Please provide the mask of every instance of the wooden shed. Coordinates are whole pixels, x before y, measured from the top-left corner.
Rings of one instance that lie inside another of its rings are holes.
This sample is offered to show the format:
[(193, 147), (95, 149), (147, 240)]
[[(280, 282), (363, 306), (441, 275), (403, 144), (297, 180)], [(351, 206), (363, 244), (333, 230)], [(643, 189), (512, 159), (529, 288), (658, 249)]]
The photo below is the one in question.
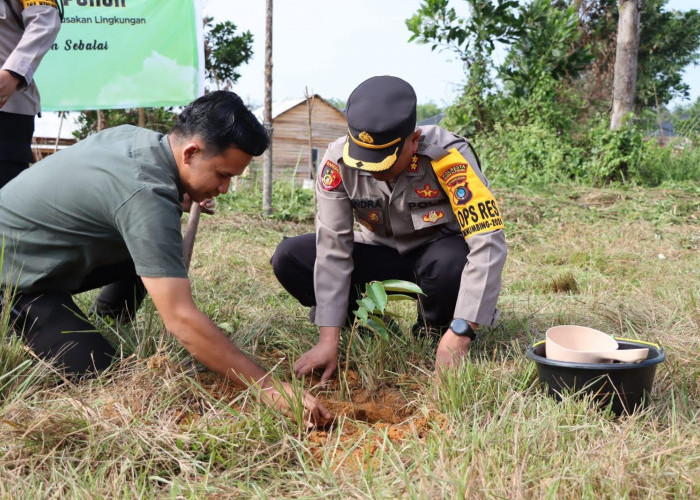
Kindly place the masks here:
[(41, 116), (35, 118), (35, 128), (32, 141), (32, 151), (35, 162), (55, 152), (75, 144), (77, 140), (73, 133), (79, 129), (78, 125), (75, 117), (67, 114), (62, 117), (59, 113), (45, 112)]
[[(312, 179), (312, 174), (309, 168), (309, 153), (313, 160), (314, 169), (316, 169), (329, 143), (341, 136), (347, 134), (347, 122), (344, 114), (334, 106), (316, 94), (307, 100), (312, 104), (311, 123), (312, 146), (309, 152), (309, 112), (306, 98), (273, 103), (272, 108), (273, 136), (272, 148), (273, 154), (273, 179), (288, 179), (296, 169), (296, 178), (300, 184), (306, 179)], [(264, 107), (260, 107), (253, 112), (262, 123)], [(262, 157), (256, 162), (262, 164)]]

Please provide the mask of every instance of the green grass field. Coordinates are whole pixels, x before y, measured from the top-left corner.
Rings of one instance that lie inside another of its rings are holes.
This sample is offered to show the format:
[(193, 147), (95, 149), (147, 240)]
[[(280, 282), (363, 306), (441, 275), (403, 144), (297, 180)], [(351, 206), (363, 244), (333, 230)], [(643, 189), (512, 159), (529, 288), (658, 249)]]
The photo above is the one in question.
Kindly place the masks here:
[[(69, 382), (39, 361), (9, 334), (4, 317), (0, 352), (0, 495), (4, 498), (118, 498), (125, 497), (206, 498), (250, 497), (371, 498), (698, 498), (700, 488), (700, 187), (600, 189), (561, 185), (538, 191), (496, 190), (505, 217), (509, 254), (500, 301), (500, 322), (475, 343), (465, 364), (445, 374), (438, 385), (432, 375), (434, 352), (430, 344), (413, 341), (409, 329), (415, 318), (415, 304), (398, 302), (395, 309), (402, 332), (388, 342), (376, 337), (356, 337), (332, 386), (319, 390), (312, 379), (302, 382), (338, 416), (329, 428), (306, 431), (299, 415), (287, 417), (258, 403), (251, 391), (235, 391), (215, 375), (200, 370), (164, 329), (150, 302), (145, 303), (132, 327), (100, 325), (108, 336), (122, 347), (121, 360), (97, 379)], [(293, 361), (316, 341), (316, 329), (306, 319), (307, 312), (277, 284), (268, 262), (281, 237), (313, 231), (312, 221), (264, 219), (242, 205), (252, 189), (243, 179), (236, 193), (220, 201), (219, 214), (201, 220), (191, 271), (196, 303), (247, 353), (288, 381)], [(556, 324), (583, 324), (612, 334), (655, 342), (664, 347), (668, 360), (657, 367), (651, 403), (645, 410), (619, 418), (585, 398), (566, 397), (561, 403), (541, 393), (535, 364), (524, 356), (528, 346), (544, 337), (545, 329)], [(274, 203), (287, 209), (300, 200), (279, 196)], [(344, 356), (348, 333), (344, 333), (341, 350)], [(86, 309), (93, 295), (82, 296)]]

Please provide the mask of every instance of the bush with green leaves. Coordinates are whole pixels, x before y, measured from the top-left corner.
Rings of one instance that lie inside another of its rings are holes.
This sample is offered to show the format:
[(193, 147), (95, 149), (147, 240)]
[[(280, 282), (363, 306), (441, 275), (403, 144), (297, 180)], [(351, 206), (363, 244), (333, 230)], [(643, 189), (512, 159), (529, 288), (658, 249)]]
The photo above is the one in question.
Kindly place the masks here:
[[(312, 220), (314, 216), (314, 189), (306, 189), (296, 184), (296, 178), (291, 174), (287, 180), (277, 180), (273, 182), (272, 204), (274, 209), (270, 217), (277, 220), (294, 221)], [(246, 177), (238, 178), (233, 181), (233, 185), (228, 194), (217, 197), (217, 202), (219, 210), (230, 210), (252, 215), (262, 213), (262, 189), (261, 176), (258, 171), (253, 170), (248, 173)]]
[(540, 185), (578, 177), (583, 169), (583, 151), (568, 141), (568, 137), (540, 123), (533, 123), (521, 126), (496, 124), (493, 134), (479, 136), (476, 142), (484, 170), (488, 178), (499, 185), (515, 187), (524, 183)]
[(642, 134), (635, 126), (626, 126), (619, 130), (610, 130), (608, 122), (601, 120), (597, 126), (593, 128), (589, 138), (591, 148), (588, 158), (585, 176), (596, 185), (605, 185), (615, 181), (622, 182), (638, 179), (639, 166), (642, 158)]
[(654, 140), (643, 141), (635, 179), (637, 184), (649, 187), (655, 187), (664, 184), (670, 184), (689, 183), (696, 186), (700, 184), (700, 148), (693, 145), (691, 140), (683, 138), (666, 146), (661, 146)]

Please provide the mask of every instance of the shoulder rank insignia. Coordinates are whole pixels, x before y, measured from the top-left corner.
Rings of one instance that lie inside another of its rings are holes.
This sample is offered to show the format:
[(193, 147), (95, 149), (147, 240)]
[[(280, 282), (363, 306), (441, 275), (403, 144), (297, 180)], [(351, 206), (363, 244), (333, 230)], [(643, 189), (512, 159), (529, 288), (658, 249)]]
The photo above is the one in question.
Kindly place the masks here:
[(431, 188), (430, 184), (426, 183), (423, 189), (415, 189), (415, 191), (421, 199), (422, 198), (434, 198), (438, 196), (439, 192), (439, 190)]
[(330, 191), (338, 187), (342, 183), (342, 179), (340, 173), (339, 167), (334, 163), (328, 159), (321, 172), (320, 180), (322, 188), (326, 191)]
[(419, 171), (419, 159), (417, 155), (413, 155), (412, 160), (411, 158), (411, 163), (408, 168), (408, 172), (413, 173), (415, 173)]

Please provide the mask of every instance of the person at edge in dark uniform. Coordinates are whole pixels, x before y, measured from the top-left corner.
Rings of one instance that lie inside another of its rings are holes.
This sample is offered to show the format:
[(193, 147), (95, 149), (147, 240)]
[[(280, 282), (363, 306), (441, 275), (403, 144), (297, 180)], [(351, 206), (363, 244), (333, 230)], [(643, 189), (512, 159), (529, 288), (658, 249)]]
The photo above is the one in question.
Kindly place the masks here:
[(317, 200), (316, 233), (287, 238), (280, 243), (271, 260), (274, 272), (283, 287), (303, 305), (311, 307), (310, 318), (320, 327), (318, 343), (295, 362), (294, 370), (297, 377), (319, 370), (324, 383), (334, 374), (337, 367), (340, 330), (357, 307), (358, 292), (371, 280), (401, 279), (417, 283), (426, 295), (420, 297), (418, 322), (414, 327), (414, 334), (437, 335), (436, 370), (455, 364), (465, 355), (480, 325), (493, 326), (498, 317), (497, 302), (501, 287), (501, 276), (507, 254), (503, 220), (497, 203), (481, 170), (477, 156), (467, 140), (437, 126), (416, 127), (416, 95), (410, 84), (393, 76), (375, 76), (361, 83), (352, 93), (347, 102), (348, 134), (329, 145), (320, 165), (316, 185)]
[(61, 21), (56, 0), (0, 0), (0, 189), (22, 171), (28, 168), (32, 159), (31, 143), (34, 130), (34, 117), (41, 111), (39, 93), (33, 78), (42, 59), (54, 42), (60, 29)]
[[(205, 204), (229, 189), (231, 178), (241, 174), (254, 156), (261, 155), (270, 143), (265, 129), (234, 92), (216, 91), (194, 100), (183, 110), (169, 135), (127, 125), (104, 130), (42, 160), (9, 182), (0, 192), (0, 237), (5, 244), (1, 287), (15, 292), (10, 315), (26, 344), (42, 358), (52, 361), (72, 375), (104, 370), (111, 362), (116, 351), (73, 301), (73, 294), (102, 287), (91, 312), (127, 322), (134, 314), (147, 291), (168, 330), (199, 362), (240, 386), (257, 385), (264, 400), (287, 411), (291, 385), (274, 381), (272, 376), (241, 352), (206, 315), (195, 306), (184, 261), (181, 222), (184, 202)], [(305, 392), (302, 400), (310, 420), (316, 422), (331, 416), (319, 401)]]

